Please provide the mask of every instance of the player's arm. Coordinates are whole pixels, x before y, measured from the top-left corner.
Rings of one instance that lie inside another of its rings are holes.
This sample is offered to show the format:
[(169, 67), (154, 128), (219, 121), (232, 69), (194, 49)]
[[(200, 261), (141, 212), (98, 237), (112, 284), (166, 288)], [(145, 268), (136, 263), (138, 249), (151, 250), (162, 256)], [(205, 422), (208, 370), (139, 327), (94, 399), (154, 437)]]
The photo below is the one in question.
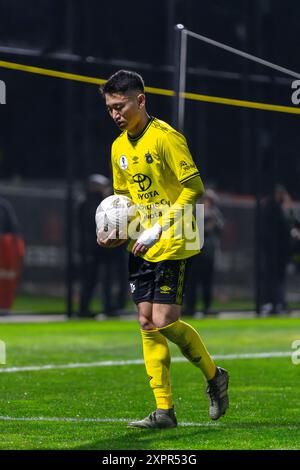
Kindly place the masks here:
[(173, 221), (182, 216), (186, 205), (194, 207), (198, 198), (202, 197), (204, 193), (204, 187), (200, 176), (196, 176), (182, 184), (183, 189), (179, 196), (175, 202), (170, 208), (161, 218), (159, 222), (163, 230), (168, 228)]
[(161, 151), (165, 161), (183, 187), (183, 189), (178, 198), (161, 219), (161, 224), (163, 228), (170, 225), (176, 217), (180, 217), (184, 210), (185, 206), (194, 206), (197, 199), (201, 197), (204, 193), (204, 188), (199, 171), (193, 159), (184, 136), (178, 132), (173, 130), (166, 135), (165, 134), (161, 143)]

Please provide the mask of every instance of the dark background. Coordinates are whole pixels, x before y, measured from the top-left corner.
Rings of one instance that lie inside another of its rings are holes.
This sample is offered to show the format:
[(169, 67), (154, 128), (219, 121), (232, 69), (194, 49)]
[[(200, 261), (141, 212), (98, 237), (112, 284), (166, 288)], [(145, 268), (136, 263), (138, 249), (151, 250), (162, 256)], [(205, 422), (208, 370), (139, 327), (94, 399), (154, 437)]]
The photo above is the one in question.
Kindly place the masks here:
[[(67, 71), (105, 79), (120, 68), (135, 70), (142, 74), (148, 87), (174, 88), (174, 25), (181, 22), (189, 29), (299, 72), (299, 52), (300, 3), (295, 0), (213, 0), (154, 0), (146, 2), (140, 0), (103, 2), (96, 0), (9, 0), (0, 0), (0, 58), (4, 60), (53, 69)], [(81, 180), (90, 173), (98, 172), (110, 176), (109, 159), (111, 142), (118, 132), (108, 118), (96, 86), (9, 70), (0, 68), (0, 78), (7, 83), (7, 104), (0, 107), (0, 178), (8, 180), (65, 179), (69, 170), (76, 180)], [(299, 116), (235, 108), (191, 101), (186, 101), (185, 134), (204, 181), (213, 185), (219, 190), (254, 195), (257, 181), (257, 162), (254, 157), (259, 155), (262, 174), (262, 189), (266, 193), (276, 181), (287, 186), (293, 197), (300, 199)], [(190, 38), (188, 52), (187, 90), (192, 92), (293, 106), (291, 102), (291, 83), (293, 79)], [(148, 94), (148, 112), (166, 121), (172, 122), (172, 98)], [(72, 168), (67, 168), (67, 152), (72, 153)]]

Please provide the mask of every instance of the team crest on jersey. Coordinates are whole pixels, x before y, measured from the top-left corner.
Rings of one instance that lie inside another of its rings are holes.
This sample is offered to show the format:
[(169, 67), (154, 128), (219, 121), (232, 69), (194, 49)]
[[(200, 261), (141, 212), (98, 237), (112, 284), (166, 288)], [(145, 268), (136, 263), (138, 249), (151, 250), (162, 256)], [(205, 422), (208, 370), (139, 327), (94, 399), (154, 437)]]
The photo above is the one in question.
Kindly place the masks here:
[(128, 167), (128, 163), (127, 159), (125, 155), (122, 155), (120, 158), (119, 162), (120, 166), (123, 170), (126, 170)]
[(145, 154), (146, 162), (150, 164), (151, 163), (153, 162), (153, 158), (149, 151), (148, 151), (146, 155)]

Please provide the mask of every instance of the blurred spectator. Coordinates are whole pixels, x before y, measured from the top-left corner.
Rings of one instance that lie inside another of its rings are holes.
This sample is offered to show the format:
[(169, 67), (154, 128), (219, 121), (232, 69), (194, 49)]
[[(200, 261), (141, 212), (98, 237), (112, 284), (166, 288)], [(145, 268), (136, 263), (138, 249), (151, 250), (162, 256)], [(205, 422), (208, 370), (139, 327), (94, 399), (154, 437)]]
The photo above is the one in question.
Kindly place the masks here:
[(211, 189), (207, 189), (202, 200), (204, 207), (204, 245), (199, 255), (193, 257), (191, 264), (187, 286), (185, 302), (185, 315), (203, 316), (200, 312), (196, 312), (197, 294), (199, 284), (202, 288), (202, 295), (204, 307), (203, 314), (207, 315), (211, 313), (211, 305), (213, 297), (213, 290), (216, 253), (220, 242), (220, 235), (222, 231), (224, 223), (223, 217), (217, 205), (218, 197), (216, 193)]
[(262, 208), (262, 252), (263, 296), (264, 304), (262, 308), (262, 315), (265, 316), (272, 313), (279, 313), (283, 312), (287, 309), (286, 292), (286, 269), (290, 258), (291, 250), (291, 229), (289, 219), (289, 212), (291, 208), (291, 199), (285, 187), (281, 185), (276, 185), (272, 194), (263, 201)]
[[(124, 308), (127, 296), (126, 267), (126, 250), (122, 247), (108, 250), (99, 246), (96, 241), (96, 233), (95, 216), (96, 210), (101, 201), (112, 193), (109, 180), (105, 176), (98, 174), (94, 174), (89, 177), (87, 181), (85, 198), (81, 203), (78, 210), (79, 236), (79, 251), (81, 260), (80, 269), (80, 278), (81, 282), (80, 291), (80, 299), (79, 316), (84, 317), (93, 317), (90, 308), (94, 290), (99, 280), (101, 281), (101, 295), (105, 315), (111, 316), (117, 313), (117, 311)], [(117, 293), (113, 290), (117, 287)]]
[(300, 211), (296, 212), (295, 210), (291, 230), (291, 260), (295, 268), (299, 273), (300, 271)]
[(0, 197), (0, 309), (3, 310), (8, 311), (12, 306), (15, 295), (17, 284), (19, 280), (24, 252), (24, 242), (20, 232), (20, 226), (14, 209), (8, 201)]
[(289, 224), (290, 234), (290, 261), (293, 266), (292, 271), (296, 270), (300, 271), (300, 209), (294, 203), (290, 195), (286, 192), (283, 203), (283, 209), (286, 216)]

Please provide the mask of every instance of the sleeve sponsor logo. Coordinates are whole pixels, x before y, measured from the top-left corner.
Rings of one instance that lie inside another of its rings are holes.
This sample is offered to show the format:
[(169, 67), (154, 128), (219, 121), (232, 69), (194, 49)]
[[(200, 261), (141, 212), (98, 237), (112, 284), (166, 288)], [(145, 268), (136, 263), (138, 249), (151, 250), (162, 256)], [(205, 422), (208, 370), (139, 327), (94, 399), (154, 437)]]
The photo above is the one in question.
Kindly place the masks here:
[(197, 168), (196, 167), (196, 165), (192, 163), (193, 164), (189, 164), (183, 160), (179, 162), (179, 164), (184, 174), (185, 173), (189, 171), (189, 170)]

